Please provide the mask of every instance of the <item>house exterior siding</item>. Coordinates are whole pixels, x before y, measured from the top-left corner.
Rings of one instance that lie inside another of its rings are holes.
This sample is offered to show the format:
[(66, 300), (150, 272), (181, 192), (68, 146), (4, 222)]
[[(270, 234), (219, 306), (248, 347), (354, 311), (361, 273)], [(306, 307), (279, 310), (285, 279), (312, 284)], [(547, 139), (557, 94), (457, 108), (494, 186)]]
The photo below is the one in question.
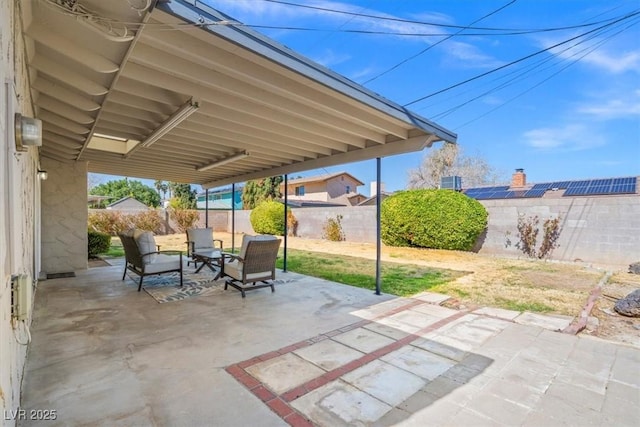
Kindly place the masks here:
[[(38, 166), (38, 150), (32, 147), (26, 152), (16, 153), (13, 132), (14, 112), (33, 117), (25, 62), (21, 23), (17, 2), (4, 0), (0, 5), (0, 94), (0, 184), (0, 275), (2, 282), (0, 286), (0, 381), (0, 411), (6, 415), (20, 408), (20, 389), (26, 357), (28, 336), (26, 332), (31, 323), (31, 314), (23, 321), (13, 320), (11, 316), (12, 289), (12, 277), (19, 275), (26, 277), (27, 285), (33, 287), (40, 268), (40, 182), (36, 177)], [(14, 426), (15, 422), (10, 416), (3, 420), (3, 425)]]

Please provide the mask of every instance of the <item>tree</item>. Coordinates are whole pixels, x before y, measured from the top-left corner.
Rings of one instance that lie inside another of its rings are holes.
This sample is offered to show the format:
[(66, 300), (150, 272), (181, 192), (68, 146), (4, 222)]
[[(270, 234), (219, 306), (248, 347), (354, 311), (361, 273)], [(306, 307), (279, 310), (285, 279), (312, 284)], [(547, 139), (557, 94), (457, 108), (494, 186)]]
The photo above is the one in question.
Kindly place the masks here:
[(248, 181), (244, 187), (242, 195), (243, 207), (245, 209), (252, 209), (254, 208), (263, 201), (276, 199), (282, 197), (279, 187), (283, 180), (282, 176), (277, 176), (256, 180)]
[(197, 205), (196, 190), (192, 190), (190, 184), (170, 182), (169, 181), (168, 188), (173, 195), (172, 199), (173, 201), (172, 205), (174, 208), (185, 209), (196, 209)]
[(430, 150), (423, 160), (419, 167), (408, 171), (408, 189), (433, 188), (439, 188), (440, 184), (441, 178), (445, 176), (460, 176), (462, 179), (462, 184), (464, 188), (468, 188), (491, 184), (495, 184), (500, 180), (500, 176), (496, 171), (486, 160), (479, 156), (464, 156), (458, 145), (446, 143), (438, 149)]
[(154, 186), (160, 195), (161, 193), (162, 195), (162, 199), (166, 201), (166, 195), (169, 188), (167, 183), (161, 180), (157, 180), (154, 182)]
[(124, 179), (111, 181), (96, 186), (92, 188), (92, 194), (97, 195), (110, 196), (117, 200), (126, 197), (132, 197), (148, 206), (154, 207), (158, 207), (160, 203), (160, 196), (154, 189), (144, 184), (141, 181)]

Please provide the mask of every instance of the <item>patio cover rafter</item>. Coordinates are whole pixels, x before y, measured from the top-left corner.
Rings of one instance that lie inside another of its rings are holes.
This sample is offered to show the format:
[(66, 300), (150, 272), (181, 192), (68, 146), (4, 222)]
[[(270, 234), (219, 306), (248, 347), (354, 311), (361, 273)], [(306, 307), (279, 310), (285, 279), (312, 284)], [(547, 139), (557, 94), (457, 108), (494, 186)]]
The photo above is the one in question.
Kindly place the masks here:
[[(199, 184), (209, 187), (420, 150), (436, 141), (456, 142), (456, 135), (252, 30), (239, 26), (213, 25), (231, 18), (197, 0), (154, 1), (142, 14), (126, 2), (82, 1), (83, 6), (106, 22), (127, 23), (130, 37), (107, 36), (78, 22), (74, 16), (60, 12), (59, 7), (50, 7), (52, 0), (37, 0), (23, 9), (23, 22), (28, 23), (25, 34), (36, 114), (44, 123), (42, 155), (61, 161), (87, 161), (90, 172)], [(191, 98), (201, 107), (147, 148), (134, 145), (143, 141)], [(202, 166), (244, 151), (252, 154), (229, 165), (203, 170)], [(94, 133), (128, 140), (119, 148), (116, 142), (101, 145), (89, 143)]]

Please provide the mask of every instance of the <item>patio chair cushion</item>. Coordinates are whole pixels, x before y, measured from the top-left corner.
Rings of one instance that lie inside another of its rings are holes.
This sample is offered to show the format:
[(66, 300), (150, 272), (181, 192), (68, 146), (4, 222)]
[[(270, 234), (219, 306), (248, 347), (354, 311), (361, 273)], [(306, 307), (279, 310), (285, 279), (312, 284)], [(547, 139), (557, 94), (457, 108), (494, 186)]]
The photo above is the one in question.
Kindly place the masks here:
[(210, 228), (196, 228), (187, 230), (188, 240), (193, 243), (193, 248), (197, 250), (198, 249), (208, 249), (213, 248), (213, 230)]
[[(157, 247), (153, 233), (149, 231), (145, 231), (141, 233), (136, 233), (137, 229), (133, 234), (136, 242), (142, 255), (153, 252), (157, 252)], [(143, 256), (143, 260), (144, 264), (150, 264), (155, 263), (158, 255), (154, 253), (152, 254)]]
[[(224, 274), (230, 276), (234, 279), (241, 281), (243, 272), (243, 264), (237, 260), (225, 264), (224, 269)], [(272, 274), (272, 270), (268, 270), (264, 272), (253, 273), (247, 274), (246, 281), (250, 282), (254, 280), (262, 280), (266, 278), (271, 278)]]
[(153, 262), (145, 264), (145, 274), (151, 274), (163, 272), (170, 270), (175, 270), (180, 269), (181, 264), (180, 255), (174, 255), (158, 254)]

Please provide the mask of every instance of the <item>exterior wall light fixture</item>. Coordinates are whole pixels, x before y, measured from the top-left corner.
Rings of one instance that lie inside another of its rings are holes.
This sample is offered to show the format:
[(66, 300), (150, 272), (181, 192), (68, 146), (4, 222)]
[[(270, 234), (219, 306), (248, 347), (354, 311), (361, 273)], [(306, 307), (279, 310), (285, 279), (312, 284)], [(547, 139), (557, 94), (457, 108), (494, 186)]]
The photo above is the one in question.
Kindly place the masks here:
[(38, 170), (37, 173), (37, 177), (41, 180), (43, 181), (47, 179), (48, 178), (48, 174), (47, 171), (43, 170)]
[(15, 137), (16, 151), (22, 152), (26, 152), (29, 146), (35, 146), (37, 147), (42, 146), (42, 124), (41, 120), (24, 116), (19, 113), (15, 113)]

